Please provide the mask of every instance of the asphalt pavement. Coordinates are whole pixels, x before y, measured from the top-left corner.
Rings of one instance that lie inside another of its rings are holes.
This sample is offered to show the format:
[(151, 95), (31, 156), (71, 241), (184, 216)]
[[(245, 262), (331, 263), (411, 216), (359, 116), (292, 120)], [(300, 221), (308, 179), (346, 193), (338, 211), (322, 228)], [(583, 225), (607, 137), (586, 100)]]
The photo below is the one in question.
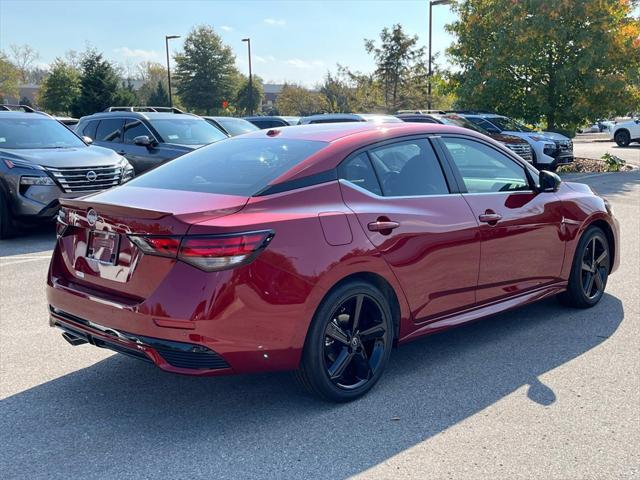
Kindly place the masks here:
[(306, 395), (286, 373), (214, 378), (192, 378), (169, 375), (139, 361), (88, 346), (71, 347), (48, 324), (43, 286), (55, 233), (46, 227), (0, 244), (0, 473), (4, 479), (109, 478), (322, 478), (519, 479), (615, 479), (640, 477), (640, 289), (640, 171), (627, 173), (566, 176), (589, 184), (610, 199), (622, 228), (622, 267), (610, 280), (601, 303), (589, 311), (564, 308), (551, 299), (405, 345), (393, 352), (389, 367), (379, 384), (363, 399), (343, 406), (324, 403)]

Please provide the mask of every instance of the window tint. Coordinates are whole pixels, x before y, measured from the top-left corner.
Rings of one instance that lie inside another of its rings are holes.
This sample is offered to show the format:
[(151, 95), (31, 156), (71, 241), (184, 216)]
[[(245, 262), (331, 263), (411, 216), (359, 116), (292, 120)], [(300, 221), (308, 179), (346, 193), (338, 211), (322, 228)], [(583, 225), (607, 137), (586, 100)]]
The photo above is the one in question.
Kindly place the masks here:
[(88, 121), (87, 123), (83, 129), (81, 133), (81, 135), (87, 136), (93, 140), (95, 140), (96, 136), (96, 132), (98, 125), (99, 121), (98, 120)]
[(102, 119), (97, 128), (95, 140), (105, 142), (121, 142), (122, 133), (122, 129), (124, 121), (123, 119)]
[(257, 126), (261, 129), (277, 128), (280, 127), (285, 126), (285, 122), (282, 122), (274, 120), (268, 119), (270, 120), (265, 120), (259, 119), (261, 120), (252, 120), (252, 123)]
[(230, 117), (220, 118), (217, 120), (226, 131), (232, 136), (234, 136), (250, 132), (260, 130), (255, 125), (243, 119)]
[(476, 141), (458, 138), (446, 138), (442, 139), (461, 175), (469, 193), (483, 193), (528, 190), (530, 189), (529, 183), (524, 168), (506, 156), (496, 150)]
[(381, 189), (372, 166), (366, 153), (362, 153), (341, 164), (339, 174), (341, 178), (348, 181), (377, 195), (382, 195)]
[(218, 142), (204, 147), (164, 164), (125, 184), (127, 186), (192, 191), (221, 194), (251, 196), (263, 189), (272, 181), (299, 163), (326, 146), (326, 142), (272, 138), (247, 138), (238, 137), (222, 142)]
[(124, 127), (124, 143), (130, 144), (134, 144), (134, 138), (140, 136), (146, 135), (153, 139), (154, 137), (148, 129), (141, 120), (133, 119), (131, 120), (127, 120)]
[(383, 195), (389, 196), (437, 195), (449, 193), (446, 181), (440, 165), (430, 144), (427, 139), (421, 139), (391, 144), (372, 150), (371, 155), (372, 162), (382, 185)]
[(421, 116), (416, 116), (412, 117), (401, 117), (402, 120), (406, 122), (425, 123), (436, 124), (437, 122), (433, 119), (429, 117)]
[(227, 135), (209, 123), (202, 119), (192, 118), (178, 118), (167, 119), (151, 119), (150, 123), (159, 134), (164, 142), (185, 145), (203, 145), (212, 143), (227, 138)]
[(490, 122), (481, 118), (477, 117), (471, 117), (467, 119), (469, 120), (483, 129), (489, 132), (494, 133), (501, 133), (502, 130)]

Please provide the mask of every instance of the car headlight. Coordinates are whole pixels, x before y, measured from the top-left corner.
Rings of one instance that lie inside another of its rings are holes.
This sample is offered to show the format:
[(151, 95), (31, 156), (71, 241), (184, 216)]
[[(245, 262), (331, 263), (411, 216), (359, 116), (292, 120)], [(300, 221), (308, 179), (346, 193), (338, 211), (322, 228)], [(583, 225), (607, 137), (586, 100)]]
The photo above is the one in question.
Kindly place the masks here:
[(41, 166), (24, 160), (15, 159), (3, 158), (3, 162), (9, 169), (18, 168), (34, 170), (45, 170)]
[(32, 186), (30, 185), (47, 186), (52, 186), (56, 184), (53, 179), (47, 176), (20, 176), (20, 185), (25, 185)]
[(121, 184), (126, 182), (132, 179), (135, 175), (134, 169), (131, 165), (127, 160), (127, 159), (123, 157), (120, 163), (120, 167), (122, 168), (122, 175)]

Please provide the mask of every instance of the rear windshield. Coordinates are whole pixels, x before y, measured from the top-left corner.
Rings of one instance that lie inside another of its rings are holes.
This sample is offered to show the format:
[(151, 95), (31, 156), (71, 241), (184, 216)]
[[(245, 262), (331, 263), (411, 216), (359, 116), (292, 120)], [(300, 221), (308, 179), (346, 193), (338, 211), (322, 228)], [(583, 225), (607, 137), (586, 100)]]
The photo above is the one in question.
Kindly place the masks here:
[(222, 127), (228, 131), (230, 135), (234, 136), (239, 135), (250, 132), (259, 130), (259, 128), (253, 124), (243, 119), (230, 117), (226, 118), (218, 118), (217, 120), (222, 126)]
[(39, 117), (41, 118), (17, 119), (0, 119), (0, 149), (53, 149), (75, 147), (85, 147), (86, 145), (73, 133), (66, 127), (59, 122), (53, 119)]
[(245, 196), (252, 196), (267, 186), (270, 182), (327, 145), (325, 142), (302, 140), (267, 138), (242, 138), (238, 137), (207, 146), (180, 157), (128, 182), (125, 186), (130, 186)]
[(203, 145), (212, 143), (228, 137), (218, 129), (202, 119), (173, 119), (151, 119), (150, 123), (155, 128), (162, 138), (164, 142), (183, 145)]

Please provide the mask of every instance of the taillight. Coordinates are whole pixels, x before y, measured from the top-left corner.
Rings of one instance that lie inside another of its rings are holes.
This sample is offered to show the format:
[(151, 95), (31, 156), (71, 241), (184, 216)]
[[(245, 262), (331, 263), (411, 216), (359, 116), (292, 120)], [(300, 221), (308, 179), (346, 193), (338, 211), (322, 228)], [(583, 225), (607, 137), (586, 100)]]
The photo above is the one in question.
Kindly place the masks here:
[(259, 231), (234, 234), (207, 236), (130, 236), (131, 241), (147, 254), (176, 258), (205, 271), (216, 271), (230, 268), (251, 262), (259, 252), (265, 248), (274, 236), (273, 231)]

